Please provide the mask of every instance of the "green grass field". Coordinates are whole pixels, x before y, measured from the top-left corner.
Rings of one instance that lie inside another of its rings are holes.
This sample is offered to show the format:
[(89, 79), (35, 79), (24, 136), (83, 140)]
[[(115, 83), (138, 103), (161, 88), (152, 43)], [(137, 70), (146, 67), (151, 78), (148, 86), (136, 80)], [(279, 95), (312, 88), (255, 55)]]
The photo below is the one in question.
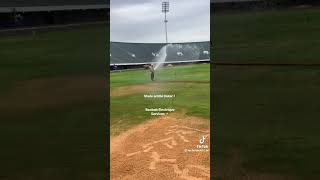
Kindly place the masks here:
[(0, 124), (0, 157), (1, 161), (0, 170), (0, 179), (20, 180), (25, 179), (105, 179), (106, 170), (105, 159), (107, 138), (106, 133), (106, 112), (105, 95), (107, 94), (104, 90), (106, 86), (105, 74), (108, 31), (106, 27), (102, 25), (89, 28), (83, 28), (71, 30), (63, 30), (38, 34), (37, 38), (33, 39), (32, 35), (21, 35), (5, 37), (1, 36), (0, 41)]
[[(266, 179), (320, 179), (320, 169), (318, 165), (320, 159), (319, 153), (320, 146), (319, 115), (320, 67), (308, 67), (236, 66), (216, 66), (213, 76), (214, 106), (213, 110), (214, 138), (214, 153), (216, 172), (216, 179), (241, 179), (245, 174), (254, 179), (259, 179), (258, 174), (265, 175)], [(214, 42), (214, 60), (218, 62), (230, 62), (295, 63), (319, 63), (320, 51), (320, 40), (318, 34), (320, 27), (320, 11), (316, 9), (306, 9), (304, 10), (280, 10), (257, 12), (220, 13), (214, 14), (212, 21), (212, 30)]]
[(320, 13), (319, 9), (296, 10), (280, 10), (252, 12), (224, 13), (217, 13), (212, 16), (212, 22), (211, 26), (214, 43), (214, 57), (216, 61), (231, 62), (246, 62), (251, 61), (255, 62), (278, 63), (319, 63), (320, 53), (319, 49), (320, 43), (319, 35), (320, 25), (320, 21), (317, 20), (320, 18)]
[[(137, 87), (138, 84), (140, 90), (132, 93), (113, 97), (111, 94), (110, 104), (111, 126), (111, 133), (115, 135), (135, 125), (140, 124), (152, 118), (155, 118), (159, 116), (151, 116), (149, 112), (144, 112), (144, 108), (154, 108), (158, 107), (165, 108), (175, 108), (177, 113), (186, 113), (186, 115), (202, 117), (208, 119), (210, 118), (210, 64), (202, 64), (200, 65), (196, 65), (180, 66), (165, 68), (156, 71), (156, 81), (152, 82), (150, 79), (150, 74), (148, 70), (142, 70), (111, 73), (110, 82), (111, 93), (114, 91), (119, 91), (120, 88), (129, 88), (125, 91), (132, 91), (129, 87)], [(174, 94), (177, 96), (172, 99), (144, 99), (143, 94)]]
[[(106, 133), (106, 115), (104, 82), (108, 43), (108, 34), (107, 27), (82, 28), (73, 30), (42, 33), (34, 40), (31, 35), (0, 37), (0, 122), (0, 156), (1, 162), (0, 179), (18, 180), (23, 179), (105, 179)], [(244, 173), (278, 174), (303, 179), (319, 179), (320, 170), (318, 166), (320, 149), (319, 112), (320, 72), (319, 68), (285, 67), (239, 67), (217, 66), (214, 72), (212, 81), (214, 93), (213, 116), (214, 157), (217, 179), (238, 178)], [(320, 29), (319, 10), (312, 9), (308, 10), (283, 10), (227, 14), (223, 13), (215, 14), (212, 19), (212, 31), (214, 42), (213, 52), (215, 61), (266, 62), (318, 63), (320, 55), (318, 33)], [(130, 77), (130, 73), (115, 74), (113, 78), (118, 83), (112, 82), (112, 88), (131, 85), (147, 84), (145, 71), (137, 72), (143, 78), (130, 81), (118, 81)], [(188, 102), (182, 100), (176, 105), (189, 109)], [(208, 107), (203, 107), (195, 112), (189, 111), (194, 116)], [(208, 99), (198, 98), (194, 102), (205, 103)], [(140, 123), (149, 117), (143, 117), (134, 123)], [(195, 93), (200, 93), (201, 89), (193, 88)], [(119, 101), (127, 102), (130, 100), (118, 98)], [(180, 94), (183, 87), (176, 87)], [(15, 101), (5, 98), (9, 95)], [(116, 114), (110, 115), (114, 117), (122, 117)], [(90, 83), (97, 80), (95, 86)], [(189, 94), (190, 100), (193, 94)]]

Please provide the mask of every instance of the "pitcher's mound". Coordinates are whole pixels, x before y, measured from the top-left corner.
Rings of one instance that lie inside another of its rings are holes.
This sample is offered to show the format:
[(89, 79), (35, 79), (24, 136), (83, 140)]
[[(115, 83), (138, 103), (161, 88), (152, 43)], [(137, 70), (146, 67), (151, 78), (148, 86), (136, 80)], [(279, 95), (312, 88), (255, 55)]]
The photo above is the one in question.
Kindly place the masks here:
[(209, 120), (201, 119), (194, 117), (187, 117), (172, 115), (159, 118), (134, 128), (118, 136), (111, 139), (111, 164), (110, 171), (112, 180), (120, 179), (123, 180), (145, 180), (143, 179), (154, 180), (181, 179), (192, 180), (202, 180), (210, 179), (210, 130)]

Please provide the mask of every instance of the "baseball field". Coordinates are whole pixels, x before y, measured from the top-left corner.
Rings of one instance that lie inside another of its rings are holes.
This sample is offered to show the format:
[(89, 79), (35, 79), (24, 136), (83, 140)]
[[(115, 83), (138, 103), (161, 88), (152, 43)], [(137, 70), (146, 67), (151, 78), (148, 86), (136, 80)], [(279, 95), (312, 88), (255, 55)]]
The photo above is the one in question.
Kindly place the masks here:
[[(105, 72), (108, 43), (108, 31), (106, 26), (57, 31), (38, 34), (35, 39), (32, 35), (0, 36), (0, 122), (0, 149), (1, 169), (0, 179), (106, 179), (105, 174), (106, 140), (106, 115), (104, 87), (106, 83)], [(215, 97), (212, 110), (214, 127), (212, 131), (214, 144), (214, 167), (215, 179), (319, 179), (320, 145), (319, 116), (320, 68), (316, 66), (221, 66), (217, 65), (214, 70), (212, 82)], [(215, 56), (212, 60), (218, 62), (257, 62), (318, 63), (320, 58), (319, 21), (319, 9), (308, 9), (280, 10), (257, 12), (218, 13), (212, 16), (212, 35), (215, 42), (211, 52)], [(156, 131), (152, 123), (167, 123), (169, 128), (159, 133), (171, 133), (177, 126), (169, 124), (168, 120), (155, 119), (147, 122), (149, 116), (139, 117), (132, 110), (131, 115), (139, 118), (135, 121), (129, 118), (127, 122), (114, 119), (112, 123), (118, 123), (119, 127), (111, 131), (114, 137), (126, 132), (139, 132), (140, 124), (151, 122), (151, 131)], [(199, 97), (193, 102), (176, 99), (176, 106), (186, 108), (190, 121), (178, 126), (187, 126), (195, 121), (206, 122), (208, 115), (202, 113), (206, 107), (192, 108), (192, 104), (206, 101)], [(135, 92), (141, 92), (141, 85), (149, 85), (147, 71), (136, 71), (143, 79), (132, 78), (131, 81), (114, 83), (111, 90), (125, 86), (135, 86)], [(112, 99), (135, 104), (134, 99), (126, 98), (115, 93)], [(167, 117), (178, 119), (186, 114), (182, 111)], [(179, 174), (183, 174), (182, 169), (172, 165), (168, 167)], [(114, 79), (126, 79), (120, 76), (131, 76), (125, 74), (114, 74)], [(177, 93), (184, 87), (183, 83), (177, 83)], [(200, 93), (202, 89), (194, 88), (190, 93)], [(123, 118), (119, 112), (110, 116)], [(193, 83), (192, 86), (206, 86), (201, 83)], [(152, 157), (159, 160), (157, 154), (153, 152)], [(133, 97), (140, 98), (139, 94), (129, 94)], [(144, 164), (144, 168), (150, 168), (150, 164)], [(175, 79), (170, 75), (166, 81)], [(205, 64), (195, 68), (206, 68)], [(190, 77), (180, 81), (191, 81)], [(127, 154), (140, 151), (134, 149)], [(168, 162), (172, 162), (172, 158), (165, 158)], [(192, 160), (188, 165), (194, 168)], [(139, 155), (131, 157), (139, 159)]]
[(84, 27), (73, 29), (61, 29), (49, 32), (38, 32), (34, 38), (32, 32), (19, 34), (14, 36), (5, 36), (0, 34), (0, 141), (0, 179), (20, 180), (25, 179), (59, 179), (63, 180), (78, 179), (106, 179), (105, 153), (107, 152), (106, 121), (106, 89), (105, 67), (107, 67), (106, 56), (106, 50), (108, 46), (108, 31), (106, 25), (90, 27)]
[[(110, 156), (111, 160), (111, 179), (147, 179), (151, 178), (158, 179), (193, 179), (197, 178), (210, 179), (210, 152), (186, 152), (189, 150), (196, 149), (201, 137), (205, 136), (209, 151), (210, 125), (210, 64), (196, 64), (194, 65), (189, 65), (168, 67), (157, 70), (154, 82), (150, 80), (150, 72), (147, 70), (140, 70), (120, 72), (112, 72), (110, 78), (110, 112), (111, 152)], [(165, 112), (164, 115), (153, 115), (144, 109), (160, 108), (175, 109), (171, 112)], [(146, 98), (145, 95), (167, 95), (167, 98)]]
[[(272, 10), (257, 12), (249, 12), (217, 13), (212, 16), (212, 31), (214, 42), (214, 62), (240, 63), (250, 63), (297, 64), (292, 66), (225, 66), (217, 65), (214, 71), (213, 81), (214, 100), (213, 104), (214, 126), (213, 133), (215, 179), (307, 179), (320, 179), (320, 169), (318, 165), (320, 159), (319, 152), (320, 124), (319, 117), (320, 67), (316, 65), (320, 63), (320, 40), (319, 36), (320, 22), (320, 12), (318, 8), (303, 9)], [(314, 66), (306, 66), (302, 64), (315, 64)]]

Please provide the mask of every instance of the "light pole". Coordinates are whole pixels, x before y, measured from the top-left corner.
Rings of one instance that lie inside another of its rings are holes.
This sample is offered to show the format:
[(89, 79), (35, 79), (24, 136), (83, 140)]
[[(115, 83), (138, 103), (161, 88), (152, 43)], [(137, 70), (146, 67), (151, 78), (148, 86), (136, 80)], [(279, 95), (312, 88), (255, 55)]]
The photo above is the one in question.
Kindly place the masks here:
[(162, 13), (166, 14), (165, 15), (165, 20), (164, 21), (165, 25), (165, 29), (166, 43), (168, 43), (167, 28), (167, 23), (168, 21), (166, 15), (169, 11), (169, 1), (165, 1), (163, 2), (162, 3)]

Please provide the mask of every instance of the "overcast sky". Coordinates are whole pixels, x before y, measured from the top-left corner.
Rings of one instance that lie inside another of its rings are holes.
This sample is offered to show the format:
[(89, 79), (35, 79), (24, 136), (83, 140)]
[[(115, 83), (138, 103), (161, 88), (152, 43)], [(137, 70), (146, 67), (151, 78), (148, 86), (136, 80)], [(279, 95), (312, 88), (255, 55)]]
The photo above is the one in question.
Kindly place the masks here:
[[(111, 0), (110, 19), (111, 26), (110, 37), (111, 41), (128, 42), (160, 43), (165, 42), (165, 38), (164, 15), (161, 11), (161, 5), (163, 0)], [(168, 41), (172, 43), (175, 42), (185, 42), (208, 41), (210, 40), (210, 0), (170, 0), (170, 11), (167, 15), (168, 23)]]

